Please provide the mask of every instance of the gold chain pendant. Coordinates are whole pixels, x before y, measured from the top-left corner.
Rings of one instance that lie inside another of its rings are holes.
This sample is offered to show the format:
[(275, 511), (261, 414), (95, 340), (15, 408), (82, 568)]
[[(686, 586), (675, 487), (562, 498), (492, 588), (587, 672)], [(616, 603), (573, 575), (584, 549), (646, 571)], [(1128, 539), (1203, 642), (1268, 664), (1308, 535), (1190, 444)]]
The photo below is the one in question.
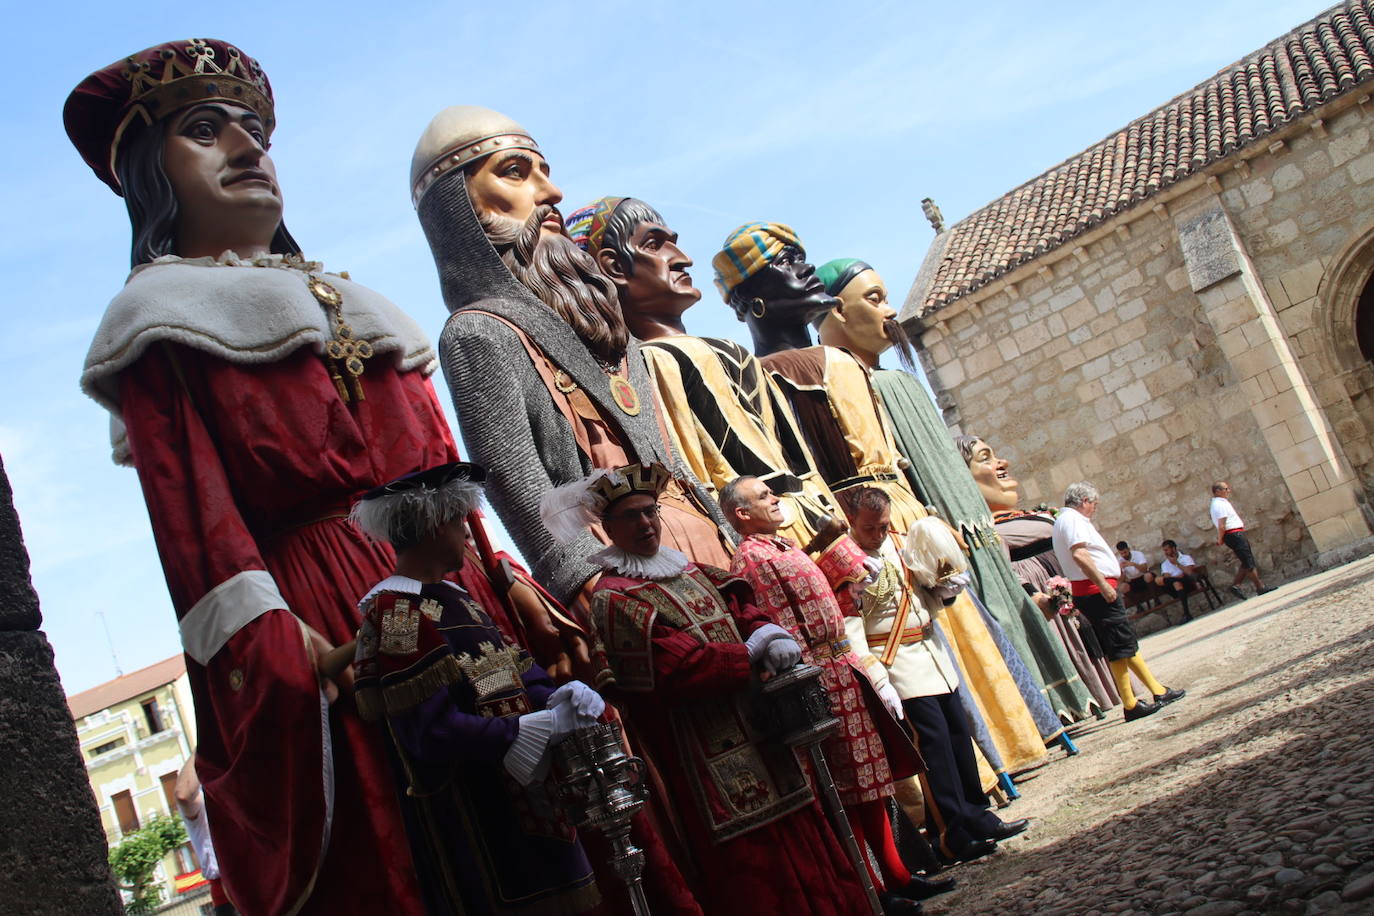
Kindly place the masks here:
[(340, 371), (340, 367), (348, 373), (353, 398), (359, 401), (366, 400), (361, 378), (365, 370), (365, 361), (375, 354), (369, 341), (356, 339), (350, 326), (344, 321), (341, 310), (342, 295), (331, 283), (313, 274), (308, 277), (308, 288), (312, 294), (330, 314), (333, 324), (333, 334), (325, 348), (327, 356), (332, 360), (331, 375), (341, 399), (346, 403), (350, 401), (350, 392)]

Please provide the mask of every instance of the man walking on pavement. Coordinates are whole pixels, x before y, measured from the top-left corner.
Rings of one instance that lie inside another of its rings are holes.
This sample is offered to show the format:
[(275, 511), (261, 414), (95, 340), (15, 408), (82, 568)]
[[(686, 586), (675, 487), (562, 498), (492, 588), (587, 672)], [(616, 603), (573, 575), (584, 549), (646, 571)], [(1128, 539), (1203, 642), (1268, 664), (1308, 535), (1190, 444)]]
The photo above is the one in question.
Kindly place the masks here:
[[(1162, 706), (1182, 698), (1186, 694), (1183, 689), (1167, 688), (1156, 680), (1139, 651), (1138, 641), (1117, 589), (1121, 571), (1118, 559), (1091, 521), (1098, 508), (1099, 492), (1090, 482), (1076, 482), (1067, 487), (1063, 508), (1055, 520), (1052, 539), (1055, 555), (1069, 580), (1075, 606), (1089, 620), (1105, 654), (1122, 702), (1126, 722), (1153, 714)], [(1137, 700), (1130, 677), (1131, 672), (1151, 691), (1153, 702)]]
[(1244, 530), (1244, 523), (1229, 500), (1231, 489), (1225, 480), (1212, 483), (1211, 491), (1210, 518), (1217, 531), (1217, 544), (1229, 547), (1241, 564), (1229, 589), (1238, 600), (1245, 600), (1247, 596), (1239, 586), (1248, 577), (1252, 582), (1258, 594), (1264, 594), (1274, 589), (1264, 585), (1259, 576), (1254, 556)]

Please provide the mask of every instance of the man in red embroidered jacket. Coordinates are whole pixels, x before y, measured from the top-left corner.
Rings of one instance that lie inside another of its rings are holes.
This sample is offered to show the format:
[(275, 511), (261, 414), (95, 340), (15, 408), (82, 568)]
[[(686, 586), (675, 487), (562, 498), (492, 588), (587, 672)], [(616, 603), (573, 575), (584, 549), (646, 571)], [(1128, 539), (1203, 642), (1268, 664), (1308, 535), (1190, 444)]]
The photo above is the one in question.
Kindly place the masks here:
[(699, 566), (674, 549), (661, 547), (658, 501), (671, 476), (661, 464), (647, 464), (597, 472), (586, 480), (551, 491), (540, 511), (551, 532), (565, 543), (591, 522), (599, 522), (612, 544), (587, 558), (603, 571), (592, 595), (592, 619), (607, 653), (614, 687), (641, 741), (640, 747), (664, 776), (671, 805), (687, 842), (695, 893), (705, 913), (865, 914), (871, 911), (857, 877), (821, 811), (795, 752), (754, 735), (743, 706), (744, 693), (758, 670), (774, 673), (791, 668), (801, 656), (796, 641), (755, 607), (748, 583), (716, 568)]

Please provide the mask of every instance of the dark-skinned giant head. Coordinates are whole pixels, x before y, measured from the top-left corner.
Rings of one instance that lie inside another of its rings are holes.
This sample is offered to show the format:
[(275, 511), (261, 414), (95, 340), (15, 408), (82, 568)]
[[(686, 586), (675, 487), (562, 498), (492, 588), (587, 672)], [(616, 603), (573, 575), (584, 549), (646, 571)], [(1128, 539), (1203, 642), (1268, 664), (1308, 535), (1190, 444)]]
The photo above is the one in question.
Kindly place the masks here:
[(836, 306), (837, 300), (827, 292), (815, 272), (797, 235), (789, 226), (779, 223), (756, 222), (741, 226), (727, 237), (720, 252), (712, 258), (716, 286), (739, 319), (748, 325), (755, 342), (756, 351), (767, 352), (787, 348), (775, 345), (781, 339), (809, 341), (808, 325)]
[(599, 359), (617, 363), (625, 352), (629, 337), (611, 281), (601, 274), (594, 260), (567, 237), (557, 205), (563, 196), (550, 177), (550, 167), (530, 133), (506, 115), (478, 106), (454, 106), (441, 111), (425, 130), (414, 152), (410, 176), (412, 198), (436, 261), (445, 302), (452, 312), (483, 300), (532, 295), (566, 321)]

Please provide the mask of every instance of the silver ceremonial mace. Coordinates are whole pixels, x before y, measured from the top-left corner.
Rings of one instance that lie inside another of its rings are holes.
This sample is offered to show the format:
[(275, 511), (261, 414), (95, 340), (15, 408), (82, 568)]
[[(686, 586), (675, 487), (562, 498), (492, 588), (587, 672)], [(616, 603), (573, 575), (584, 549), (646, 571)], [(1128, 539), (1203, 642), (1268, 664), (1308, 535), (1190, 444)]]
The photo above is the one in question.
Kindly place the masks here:
[(821, 746), (823, 741), (839, 729), (841, 722), (832, 712), (827, 692), (822, 681), (820, 668), (803, 663), (762, 683), (760, 694), (763, 701), (756, 710), (762, 727), (790, 747), (809, 751), (825, 807), (833, 828), (849, 856), (875, 915), (883, 916), (883, 909), (845, 812)]
[(605, 835), (612, 848), (612, 869), (625, 881), (635, 916), (652, 916), (642, 884), (642, 873), (645, 861), (644, 853), (630, 839), (632, 817), (645, 805), (647, 792), (644, 782), (644, 763), (640, 758), (628, 755), (624, 749), (618, 723), (599, 722), (594, 725), (575, 730), (553, 749), (553, 761), (560, 800), (580, 828), (590, 827)]

